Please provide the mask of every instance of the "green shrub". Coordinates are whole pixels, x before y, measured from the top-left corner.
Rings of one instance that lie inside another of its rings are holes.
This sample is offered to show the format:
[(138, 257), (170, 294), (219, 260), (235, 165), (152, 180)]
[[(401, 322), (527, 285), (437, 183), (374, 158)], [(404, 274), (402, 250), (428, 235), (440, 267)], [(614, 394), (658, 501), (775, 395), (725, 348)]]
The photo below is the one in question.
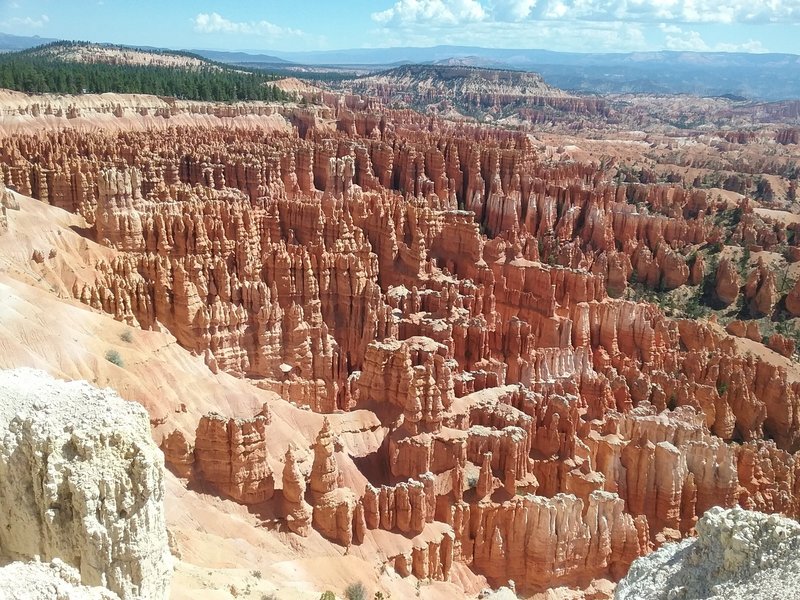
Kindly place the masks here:
[(120, 334), (120, 339), (125, 342), (127, 343), (131, 343), (132, 341), (132, 336), (131, 331), (127, 330)]
[(701, 303), (701, 299), (699, 295), (693, 295), (685, 301), (683, 312), (688, 318), (695, 319), (703, 317), (706, 312), (705, 308)]
[(361, 582), (356, 582), (348, 586), (345, 591), (345, 597), (349, 600), (367, 600), (367, 594), (366, 590), (364, 586)]
[(105, 359), (113, 364), (119, 367), (123, 367), (124, 363), (122, 358), (119, 353), (115, 350), (108, 350), (105, 354)]
[(328, 591), (323, 592), (320, 598), (320, 600), (336, 600), (336, 596), (333, 592), (328, 590)]

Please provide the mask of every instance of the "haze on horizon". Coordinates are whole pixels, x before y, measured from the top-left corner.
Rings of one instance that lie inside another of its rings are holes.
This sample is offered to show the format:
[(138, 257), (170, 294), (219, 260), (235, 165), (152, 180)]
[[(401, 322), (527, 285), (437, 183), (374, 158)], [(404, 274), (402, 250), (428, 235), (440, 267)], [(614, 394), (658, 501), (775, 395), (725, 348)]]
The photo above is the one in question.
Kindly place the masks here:
[(0, 0), (0, 31), (10, 34), (172, 48), (263, 51), (301, 51), (402, 46), (460, 45), (493, 48), (538, 48), (557, 51), (588, 52), (624, 52), (657, 50), (800, 53), (800, 0), (353, 0), (346, 4), (316, 0), (301, 2), (244, 0), (238, 3), (215, 0), (161, 2), (143, 0), (133, 3), (117, 0)]

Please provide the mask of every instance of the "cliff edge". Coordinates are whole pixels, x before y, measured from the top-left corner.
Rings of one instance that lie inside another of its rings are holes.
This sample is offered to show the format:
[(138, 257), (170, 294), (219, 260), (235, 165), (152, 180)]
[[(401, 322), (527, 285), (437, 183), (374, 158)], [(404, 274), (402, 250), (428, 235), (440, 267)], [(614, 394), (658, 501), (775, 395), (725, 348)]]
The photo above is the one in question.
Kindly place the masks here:
[(698, 537), (667, 545), (647, 556), (637, 559), (632, 565), (628, 574), (618, 585), (615, 600), (662, 600), (699, 599), (720, 600), (734, 598), (748, 598), (752, 600), (795, 597), (800, 586), (800, 524), (791, 519), (737, 508), (726, 510), (714, 506), (696, 524)]
[(164, 494), (163, 457), (150, 437), (148, 414), (142, 406), (122, 400), (115, 391), (98, 389), (83, 381), (65, 382), (56, 380), (45, 373), (27, 368), (0, 372), (0, 494), (0, 558), (22, 562), (38, 556), (45, 562), (57, 558), (78, 570), (82, 585), (106, 587), (124, 600), (154, 600), (168, 597), (172, 561), (168, 548), (163, 502)]

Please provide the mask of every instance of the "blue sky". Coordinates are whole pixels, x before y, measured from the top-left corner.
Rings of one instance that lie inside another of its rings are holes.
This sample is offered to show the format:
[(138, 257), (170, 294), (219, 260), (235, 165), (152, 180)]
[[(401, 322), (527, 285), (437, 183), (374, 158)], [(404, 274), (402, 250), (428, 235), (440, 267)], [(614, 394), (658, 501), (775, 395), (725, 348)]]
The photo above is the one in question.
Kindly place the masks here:
[(225, 2), (218, 0), (0, 0), (0, 33), (191, 49), (260, 50), (312, 50), (449, 44), (584, 52), (670, 50), (777, 52), (800, 53), (800, 0), (332, 0), (296, 1), (248, 0)]

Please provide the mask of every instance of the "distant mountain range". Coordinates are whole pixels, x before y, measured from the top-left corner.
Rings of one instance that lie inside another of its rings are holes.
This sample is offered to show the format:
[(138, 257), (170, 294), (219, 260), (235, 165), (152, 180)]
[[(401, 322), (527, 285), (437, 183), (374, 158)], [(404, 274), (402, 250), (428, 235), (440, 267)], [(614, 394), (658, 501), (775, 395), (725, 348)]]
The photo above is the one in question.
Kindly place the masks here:
[[(300, 52), (269, 52), (274, 56), (291, 62), (322, 65), (366, 64), (429, 63), (458, 59), (465, 62), (488, 61), (500, 65), (526, 70), (530, 67), (543, 64), (583, 66), (626, 66), (636, 64), (661, 64), (668, 60), (684, 66), (733, 67), (739, 66), (800, 64), (800, 56), (792, 54), (770, 54), (662, 51), (627, 53), (582, 53), (560, 52), (538, 49), (507, 49), (466, 46), (435, 46), (431, 47), (402, 47)], [(476, 64), (470, 64), (466, 66), (487, 66)]]
[(294, 53), (274, 53), (280, 58), (309, 64), (396, 64), (400, 62), (456, 65), (534, 71), (542, 75), (549, 84), (563, 89), (581, 93), (632, 93), (687, 94), (702, 96), (732, 95), (761, 100), (774, 100), (800, 98), (800, 56), (789, 54), (764, 54), (660, 51), (618, 54), (589, 54), (553, 52), (544, 50), (492, 49), (475, 47), (439, 46), (430, 48), (396, 48), (342, 51)]
[(0, 52), (18, 51), (23, 50), (47, 43), (53, 42), (58, 40), (51, 38), (44, 38), (37, 36), (17, 36), (0, 32)]
[(257, 53), (235, 52), (208, 50), (191, 50), (191, 52), (210, 60), (232, 64), (290, 64), (292, 62), (275, 56)]
[(800, 56), (792, 54), (767, 54), (669, 51), (626, 53), (574, 53), (518, 49), (496, 49), (462, 46), (438, 46), (298, 52), (272, 52), (268, 55), (194, 51), (216, 61), (240, 64), (259, 64), (263, 66), (293, 63), (298, 65), (337, 66), (355, 65), (372, 67), (375, 71), (402, 64), (429, 64), (518, 70), (537, 72), (551, 85), (577, 93), (623, 93), (688, 94), (700, 96), (732, 96), (758, 100), (776, 100), (800, 98)]
[[(541, 74), (549, 84), (576, 93), (621, 93), (688, 94), (699, 96), (734, 96), (757, 100), (775, 100), (800, 98), (800, 56), (792, 54), (767, 54), (660, 51), (656, 52), (583, 54), (533, 49), (498, 49), (467, 46), (437, 46), (433, 47), (405, 47), (295, 52), (230, 52), (211, 50), (190, 50), (208, 59), (224, 63), (280, 70), (308, 65), (329, 68), (357, 65), (370, 71), (376, 71), (403, 64), (434, 64), (529, 71)], [(43, 38), (0, 34), (0, 51), (19, 50), (51, 41)]]

